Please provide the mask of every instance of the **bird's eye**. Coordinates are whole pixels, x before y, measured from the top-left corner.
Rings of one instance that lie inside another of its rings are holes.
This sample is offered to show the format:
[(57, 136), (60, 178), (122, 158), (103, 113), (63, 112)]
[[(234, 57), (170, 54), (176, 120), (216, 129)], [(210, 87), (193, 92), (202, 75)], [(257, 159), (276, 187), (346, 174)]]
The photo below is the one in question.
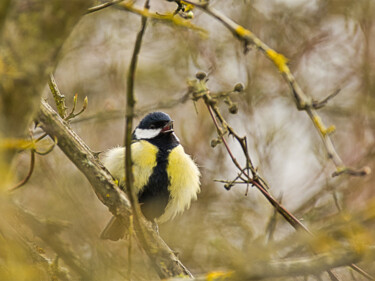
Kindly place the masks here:
[(150, 124), (150, 129), (155, 129), (156, 127), (156, 126), (152, 124), (151, 126)]

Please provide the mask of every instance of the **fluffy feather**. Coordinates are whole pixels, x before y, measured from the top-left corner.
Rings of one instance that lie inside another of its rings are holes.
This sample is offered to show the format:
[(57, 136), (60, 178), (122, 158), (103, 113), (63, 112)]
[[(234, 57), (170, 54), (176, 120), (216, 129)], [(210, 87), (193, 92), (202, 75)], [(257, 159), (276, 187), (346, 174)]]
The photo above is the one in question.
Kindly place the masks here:
[(185, 154), (183, 146), (179, 145), (170, 152), (168, 160), (167, 171), (170, 183), (168, 187), (170, 194), (170, 200), (162, 216), (157, 219), (157, 222), (163, 223), (175, 217), (179, 213), (190, 207), (191, 200), (197, 200), (197, 194), (200, 190), (200, 172), (196, 165), (189, 155)]
[[(147, 184), (148, 180), (152, 173), (154, 168), (157, 164), (156, 159), (158, 148), (145, 140), (141, 140), (133, 143), (131, 147), (132, 149), (133, 172), (134, 178), (134, 186), (136, 191), (139, 192), (143, 186)], [(106, 152), (104, 156), (102, 161), (105, 167), (107, 168), (114, 178), (118, 180), (120, 185), (123, 185), (125, 181), (125, 171), (124, 167), (125, 163), (125, 147), (116, 147)]]
[[(196, 200), (197, 194), (200, 190), (200, 173), (195, 163), (188, 154), (186, 154), (182, 146), (178, 144), (169, 154), (168, 159), (167, 172), (169, 180), (168, 190), (170, 191), (170, 199), (163, 214), (156, 221), (163, 223), (173, 218), (178, 214), (189, 208), (192, 200)], [(157, 163), (156, 158), (158, 148), (146, 141), (142, 140), (132, 144), (132, 156), (133, 164), (134, 186), (136, 191), (140, 192), (142, 188), (146, 185)], [(107, 151), (103, 159), (103, 163), (110, 172), (114, 178), (118, 180), (120, 185), (123, 185), (125, 180), (124, 165), (125, 147), (117, 147)]]
[[(187, 155), (173, 131), (173, 122), (168, 115), (162, 112), (153, 112), (144, 117), (133, 133), (132, 154), (134, 182), (134, 187), (141, 205), (142, 214), (149, 220), (155, 220), (160, 223), (167, 221), (175, 217), (179, 213), (190, 207), (191, 201), (197, 199), (197, 194), (200, 190), (200, 172), (196, 165), (189, 155)], [(116, 180), (123, 186), (125, 182), (125, 174), (124, 167), (125, 149), (122, 147), (117, 147), (106, 152), (103, 159), (103, 163), (111, 173)], [(123, 237), (126, 228), (117, 218), (113, 218), (102, 233), (101, 238), (106, 239), (117, 240)]]

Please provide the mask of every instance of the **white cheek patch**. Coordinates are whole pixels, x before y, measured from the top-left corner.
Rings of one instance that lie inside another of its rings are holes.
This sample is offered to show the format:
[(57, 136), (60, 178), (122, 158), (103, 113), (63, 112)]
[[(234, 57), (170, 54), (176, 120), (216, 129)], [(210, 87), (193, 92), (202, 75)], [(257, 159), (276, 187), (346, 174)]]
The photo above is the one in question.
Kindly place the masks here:
[(162, 129), (143, 129), (137, 128), (135, 131), (135, 135), (136, 139), (150, 139), (156, 137), (160, 133)]

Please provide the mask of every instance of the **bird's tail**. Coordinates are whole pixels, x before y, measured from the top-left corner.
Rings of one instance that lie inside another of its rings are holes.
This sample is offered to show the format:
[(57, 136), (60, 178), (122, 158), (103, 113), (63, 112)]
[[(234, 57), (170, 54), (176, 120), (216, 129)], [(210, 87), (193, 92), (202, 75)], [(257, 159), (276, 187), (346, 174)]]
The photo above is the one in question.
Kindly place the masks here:
[(100, 236), (101, 239), (108, 239), (114, 241), (116, 241), (123, 238), (125, 234), (127, 228), (122, 221), (118, 218), (113, 216), (105, 228), (102, 232)]

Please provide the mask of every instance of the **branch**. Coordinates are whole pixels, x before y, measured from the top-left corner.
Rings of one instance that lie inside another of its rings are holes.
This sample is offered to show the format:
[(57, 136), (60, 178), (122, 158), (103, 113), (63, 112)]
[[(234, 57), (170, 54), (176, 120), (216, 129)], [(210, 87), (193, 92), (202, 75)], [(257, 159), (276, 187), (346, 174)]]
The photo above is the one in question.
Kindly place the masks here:
[(53, 222), (43, 221), (38, 218), (33, 214), (26, 211), (22, 208), (17, 207), (17, 212), (24, 222), (33, 232), (37, 236), (47, 244), (59, 257), (63, 259), (65, 263), (77, 273), (84, 280), (92, 280), (92, 274), (88, 269), (81, 261), (68, 244), (61, 239), (58, 234), (61, 230), (64, 225), (59, 225)]
[[(233, 280), (260, 280), (269, 278), (292, 277), (311, 275), (318, 275), (323, 271), (327, 271), (336, 268), (349, 265), (352, 263), (365, 259), (369, 261), (375, 259), (375, 247), (371, 247), (366, 253), (359, 254), (350, 250), (342, 250), (331, 253), (327, 253), (313, 256), (314, 257), (291, 259), (278, 261), (257, 263), (246, 263), (245, 265), (241, 265), (239, 271), (215, 272), (209, 273), (204, 276), (195, 278), (196, 281), (210, 280), (214, 281)], [(186, 280), (186, 279), (175, 278), (173, 281)]]
[[(134, 113), (134, 117), (142, 116), (144, 114), (157, 109), (168, 109), (176, 106), (180, 104), (183, 104), (190, 99), (192, 93), (188, 92), (177, 98), (172, 98), (168, 100), (164, 100), (157, 103), (137, 108)], [(89, 121), (95, 121), (97, 122), (123, 118), (125, 114), (126, 110), (111, 110), (107, 111), (100, 111), (93, 114), (86, 114), (83, 116), (72, 120), (70, 123), (77, 123)]]
[(114, 1), (106, 2), (105, 2), (96, 6), (89, 8), (86, 13), (88, 14), (96, 12), (106, 8), (114, 5), (124, 0), (112, 0)]
[(371, 248), (366, 254), (360, 254), (350, 250), (343, 250), (331, 253), (320, 254), (312, 257), (287, 260), (285, 261), (271, 262), (267, 264), (260, 264), (248, 267), (244, 267), (245, 271), (239, 274), (247, 280), (256, 280), (274, 277), (288, 277), (304, 275), (316, 275), (323, 271), (328, 271), (332, 269), (344, 266), (348, 266), (366, 257), (369, 261), (375, 257), (375, 248)]
[[(11, 267), (12, 262), (16, 262), (17, 266), (17, 272), (26, 272), (25, 265), (27, 269), (29, 267), (19, 259), (21, 251), (23, 255), (31, 258), (33, 264), (36, 265), (35, 270), (41, 266), (43, 267), (50, 278), (50, 280), (54, 280), (71, 281), (72, 279), (67, 268), (58, 264), (58, 256), (53, 260), (48, 258), (43, 248), (39, 247), (36, 243), (28, 238), (26, 238), (24, 229), (16, 227), (19, 223), (27, 226), (32, 232), (34, 236), (38, 236), (42, 241), (48, 245), (53, 241), (60, 241), (54, 237), (46, 236), (49, 241), (45, 241), (40, 233), (45, 233), (46, 227), (49, 227), (48, 231), (51, 233), (52, 228), (57, 231), (57, 232), (67, 225), (63, 223), (43, 221), (37, 218), (32, 214), (26, 211), (7, 197), (6, 200), (1, 200), (2, 214), (6, 214), (7, 222), (9, 226), (2, 229), (0, 246), (3, 252), (9, 252), (17, 250), (17, 254), (13, 257), (7, 257), (7, 267)], [(61, 257), (66, 255), (68, 249), (64, 248)], [(4, 277), (4, 267), (0, 272), (0, 277)], [(17, 248), (14, 247), (13, 241), (17, 242)], [(9, 278), (15, 278), (17, 277), (6, 275)], [(29, 219), (28, 215), (29, 215), (33, 218)], [(58, 247), (63, 244), (58, 243)], [(56, 252), (58, 250), (52, 249)]]
[(219, 11), (209, 6), (208, 1), (201, 3), (197, 3), (194, 1), (183, 1), (194, 5), (218, 20), (230, 30), (236, 38), (244, 42), (245, 45), (253, 45), (265, 55), (277, 68), (290, 87), (298, 110), (304, 110), (308, 114), (319, 134), (325, 147), (328, 156), (333, 162), (336, 167), (336, 171), (331, 176), (336, 176), (344, 173), (355, 176), (363, 176), (371, 173), (371, 169), (366, 166), (359, 170), (346, 167), (338, 154), (331, 139), (330, 134), (334, 132), (335, 128), (333, 125), (327, 128), (315, 109), (322, 107), (327, 103), (329, 99), (336, 95), (338, 92), (329, 96), (321, 102), (313, 101), (313, 99), (303, 92), (287, 64), (288, 60), (285, 56), (272, 49), (259, 39), (254, 33), (231, 20)]
[(163, 15), (158, 13), (154, 13), (145, 8), (139, 8), (133, 5), (133, 1), (110, 1), (88, 9), (87, 14), (98, 11), (111, 6), (128, 11), (135, 14), (151, 19), (165, 22), (180, 27), (186, 28), (197, 31), (203, 36), (207, 36), (207, 31), (204, 29), (193, 24), (188, 20), (183, 19), (180, 17), (175, 17), (175, 13), (170, 13)]
[(35, 152), (32, 148), (30, 151), (30, 165), (29, 170), (25, 178), (18, 183), (14, 186), (9, 189), (9, 191), (13, 191), (18, 189), (23, 186), (28, 182), (32, 175), (34, 170), (35, 162)]
[[(79, 137), (75, 132), (73, 132), (51, 107), (43, 100), (37, 118), (40, 123), (41, 128), (52, 138), (57, 138), (59, 147), (85, 176), (89, 181), (94, 191), (101, 202), (109, 208), (113, 215), (120, 217), (124, 224), (127, 225), (129, 216), (132, 214), (130, 204), (124, 193), (118, 188), (108, 171), (102, 165), (85, 143)], [(150, 240), (152, 251), (146, 252), (151, 260), (157, 265), (160, 271), (167, 277), (180, 275), (184, 275), (188, 276), (188, 272), (172, 251), (146, 221), (142, 217), (141, 223), (145, 232)], [(139, 230), (135, 228), (137, 236)]]

